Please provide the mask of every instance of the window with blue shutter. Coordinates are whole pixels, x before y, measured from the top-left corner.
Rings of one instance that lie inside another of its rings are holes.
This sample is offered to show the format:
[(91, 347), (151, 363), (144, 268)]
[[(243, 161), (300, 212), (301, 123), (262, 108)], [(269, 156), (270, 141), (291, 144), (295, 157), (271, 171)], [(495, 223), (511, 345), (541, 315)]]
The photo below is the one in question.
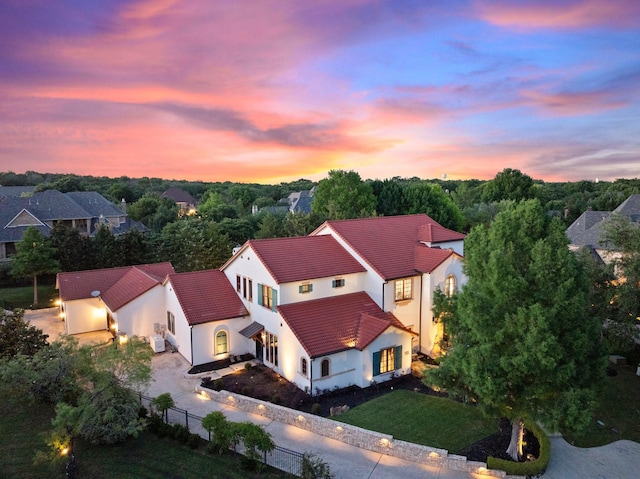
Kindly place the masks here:
[(395, 361), (394, 368), (395, 370), (403, 368), (402, 367), (402, 346), (400, 345), (395, 347)]
[(273, 289), (271, 289), (272, 295), (271, 309), (275, 312), (277, 308), (277, 303), (278, 305), (277, 299), (278, 293), (277, 295), (277, 290)]
[(381, 355), (380, 351), (378, 351), (373, 353), (373, 376), (381, 375), (380, 374), (380, 359)]
[(258, 283), (257, 284), (258, 302), (259, 305), (263, 305), (262, 284)]

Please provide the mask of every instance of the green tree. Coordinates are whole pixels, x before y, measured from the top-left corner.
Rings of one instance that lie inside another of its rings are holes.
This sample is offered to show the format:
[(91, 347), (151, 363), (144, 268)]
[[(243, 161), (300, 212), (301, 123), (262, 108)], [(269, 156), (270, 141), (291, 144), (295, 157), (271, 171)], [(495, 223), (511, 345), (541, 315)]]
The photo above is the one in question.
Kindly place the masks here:
[(376, 211), (379, 215), (388, 216), (400, 215), (405, 214), (407, 210), (405, 202), (404, 190), (406, 186), (406, 181), (402, 181), (398, 176), (391, 179), (379, 180), (375, 180), (371, 182), (372, 190), (377, 199)]
[(116, 238), (106, 225), (100, 225), (95, 235), (91, 240), (91, 244), (93, 253), (92, 257), (94, 261), (93, 265), (93, 269), (110, 268), (124, 265), (120, 256)]
[(202, 419), (201, 423), (204, 429), (209, 433), (210, 445), (211, 450), (216, 453), (221, 454), (229, 450), (230, 446), (237, 444), (239, 438), (237, 438), (236, 431), (232, 428), (232, 424), (226, 418), (222, 412), (218, 411), (215, 411), (208, 414)]
[(494, 179), (486, 183), (483, 188), (482, 197), (483, 201), (488, 202), (495, 202), (503, 200), (511, 200), (518, 201), (528, 199), (532, 199), (536, 197), (533, 179), (527, 175), (516, 169), (507, 168), (497, 174)]
[(56, 257), (59, 262), (61, 270), (66, 272), (90, 269), (94, 267), (92, 247), (91, 239), (81, 235), (77, 228), (72, 228), (60, 221), (55, 222), (50, 234), (51, 245), (56, 249)]
[(267, 213), (262, 218), (259, 229), (254, 236), (257, 238), (279, 238), (285, 236), (284, 223), (285, 216), (281, 214), (279, 215)]
[(330, 170), (327, 178), (320, 181), (313, 198), (312, 210), (320, 216), (331, 220), (369, 217), (374, 214), (377, 202), (371, 185), (362, 181), (359, 174), (354, 171)]
[(151, 408), (157, 412), (163, 419), (166, 423), (168, 420), (168, 410), (176, 405), (170, 393), (163, 393), (151, 400), (150, 404)]
[(216, 223), (195, 217), (187, 217), (173, 223), (167, 224), (160, 235), (158, 245), (159, 259), (163, 261), (171, 261), (175, 269), (181, 272), (202, 270), (220, 267), (231, 255), (232, 246), (229, 238), (222, 230), (221, 226)]
[(462, 215), (458, 207), (444, 191), (441, 187), (436, 184), (423, 181), (410, 183), (403, 191), (404, 200), (407, 214), (425, 213), (435, 220), (443, 226), (450, 229), (458, 230), (462, 227), (463, 219)]
[(134, 229), (127, 232), (116, 239), (116, 243), (121, 265), (127, 266), (132, 265), (143, 264), (149, 262), (151, 257), (151, 249), (150, 244), (146, 236), (139, 231)]
[(11, 256), (12, 262), (11, 275), (18, 277), (29, 277), (33, 278), (34, 297), (33, 302), (34, 307), (38, 306), (37, 276), (42, 274), (59, 272), (60, 268), (59, 262), (56, 259), (56, 250), (36, 227), (30, 226), (26, 230), (21, 241), (16, 243), (16, 253)]
[(148, 227), (153, 232), (160, 232), (166, 224), (176, 221), (178, 218), (179, 207), (174, 201), (168, 198), (160, 198), (157, 194), (151, 193), (147, 193), (138, 200), (128, 206), (127, 211), (128, 216), (137, 221), (140, 221)]
[(9, 359), (19, 355), (32, 356), (47, 345), (47, 341), (48, 335), (28, 322), (24, 320), (24, 310), (16, 310), (10, 313), (4, 312), (0, 316), (0, 359)]
[(506, 416), (512, 423), (512, 437), (507, 453), (517, 460), (522, 456), (523, 417), (539, 421), (551, 429), (580, 430), (588, 424), (595, 403), (596, 389), (603, 376), (602, 347), (600, 339), (601, 322), (589, 314), (589, 285), (582, 265), (569, 249), (563, 225), (558, 219), (549, 219), (536, 199), (515, 204), (499, 214), (489, 227), (475, 227), (466, 238), (464, 268), (468, 281), (459, 294), (453, 314), (443, 320), (452, 337), (450, 350), (442, 360), (440, 368), (427, 373), (426, 381), (448, 389), (449, 393), (476, 401), (486, 414)]

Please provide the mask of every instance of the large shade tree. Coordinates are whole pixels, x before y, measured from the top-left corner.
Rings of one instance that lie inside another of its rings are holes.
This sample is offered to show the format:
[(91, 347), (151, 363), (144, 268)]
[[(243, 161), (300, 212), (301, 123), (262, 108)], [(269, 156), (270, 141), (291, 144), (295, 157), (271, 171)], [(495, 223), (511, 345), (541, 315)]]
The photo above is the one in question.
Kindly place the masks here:
[(330, 170), (327, 178), (320, 181), (315, 192), (312, 204), (312, 211), (328, 219), (333, 220), (368, 217), (374, 214), (377, 203), (377, 199), (374, 194), (371, 185), (362, 181), (360, 176), (356, 171)]
[(38, 306), (38, 282), (37, 278), (39, 275), (58, 272), (60, 268), (59, 263), (56, 257), (57, 252), (50, 242), (36, 227), (30, 226), (25, 231), (22, 240), (15, 244), (16, 249), (16, 253), (12, 255), (11, 272), (12, 276), (21, 277), (32, 278), (34, 291), (33, 302), (34, 307)]
[(476, 226), (466, 238), (464, 270), (468, 280), (458, 297), (452, 314), (444, 315), (443, 319), (452, 337), (451, 347), (438, 369), (427, 374), (425, 381), (447, 388), (450, 393), (476, 401), (486, 414), (507, 417), (512, 423), (512, 437), (507, 453), (517, 460), (522, 456), (523, 419), (537, 420), (552, 429), (579, 430), (587, 425), (595, 403), (596, 387), (603, 375), (602, 350), (600, 336), (601, 322), (590, 314), (589, 301), (590, 288), (582, 265), (568, 247), (568, 241), (560, 221), (548, 217), (536, 199), (511, 205), (497, 216), (489, 227)]

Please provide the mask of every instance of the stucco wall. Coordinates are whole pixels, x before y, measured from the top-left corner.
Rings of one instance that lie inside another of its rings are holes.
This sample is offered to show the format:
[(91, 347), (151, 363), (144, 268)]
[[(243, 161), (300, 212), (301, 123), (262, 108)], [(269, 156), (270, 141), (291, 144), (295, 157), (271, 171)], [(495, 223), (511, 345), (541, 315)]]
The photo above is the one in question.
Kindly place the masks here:
[(118, 331), (123, 332), (130, 336), (135, 335), (149, 337), (154, 334), (154, 323), (166, 324), (166, 311), (164, 305), (165, 296), (164, 287), (158, 284), (151, 289), (122, 307), (114, 313), (118, 326)]
[(87, 299), (68, 301), (64, 302), (63, 307), (65, 315), (65, 334), (77, 334), (94, 331), (107, 330), (107, 317), (104, 303), (98, 298), (89, 298)]

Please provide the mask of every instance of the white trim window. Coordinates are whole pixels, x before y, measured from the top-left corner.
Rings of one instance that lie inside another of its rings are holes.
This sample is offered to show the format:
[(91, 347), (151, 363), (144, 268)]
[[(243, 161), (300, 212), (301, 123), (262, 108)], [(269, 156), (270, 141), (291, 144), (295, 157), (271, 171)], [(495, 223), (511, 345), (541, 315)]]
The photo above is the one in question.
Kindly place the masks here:
[(457, 281), (456, 277), (452, 274), (449, 274), (445, 280), (445, 284), (444, 293), (447, 297), (452, 297), (457, 291)]
[(215, 355), (225, 354), (229, 352), (229, 336), (226, 330), (219, 330), (215, 335)]
[(404, 278), (395, 281), (395, 301), (399, 301), (410, 300), (413, 298), (413, 278)]

